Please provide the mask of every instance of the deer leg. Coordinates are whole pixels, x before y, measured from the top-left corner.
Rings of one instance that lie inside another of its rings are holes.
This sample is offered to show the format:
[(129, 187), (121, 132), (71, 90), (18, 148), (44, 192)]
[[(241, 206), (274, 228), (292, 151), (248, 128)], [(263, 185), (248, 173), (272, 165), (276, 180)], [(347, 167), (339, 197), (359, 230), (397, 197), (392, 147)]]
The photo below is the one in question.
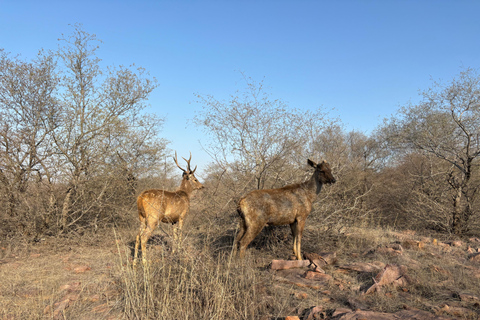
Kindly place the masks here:
[(236, 237), (234, 241), (233, 248), (233, 255), (235, 256), (237, 252), (239, 242), (243, 237), (245, 233), (246, 228), (245, 223), (242, 218), (242, 220), (239, 223), (239, 230)]
[(297, 251), (297, 243), (298, 227), (298, 223), (296, 219), (292, 224), (290, 224), (291, 229), (293, 238), (293, 251), (294, 255), (298, 258)]
[(146, 245), (153, 231), (153, 229), (148, 226), (145, 227), (140, 236), (142, 253), (142, 261), (144, 265), (144, 267), (147, 263), (147, 258)]
[(134, 253), (133, 266), (136, 267), (137, 263), (138, 254), (138, 250), (140, 242), (140, 235), (142, 232), (142, 230), (140, 230), (136, 237), (135, 248)]
[[(135, 247), (134, 254), (133, 266), (135, 267), (137, 266), (138, 252), (138, 247), (139, 249), (141, 235), (144, 231), (146, 226), (144, 221), (141, 221), (139, 231), (136, 237)], [(143, 255), (143, 252), (142, 253)]]
[(260, 232), (263, 228), (264, 224), (259, 224), (255, 225), (248, 225), (250, 226), (245, 225), (246, 229), (242, 237), (239, 242), (240, 242), (240, 258), (244, 259), (246, 249), (247, 247), (251, 242)]
[(297, 221), (296, 226), (297, 226), (296, 231), (296, 242), (295, 240), (296, 248), (296, 256), (298, 260), (302, 260), (301, 249), (301, 240), (303, 232), (304, 227), (305, 225), (305, 221), (303, 220), (299, 220), (301, 221)]
[(178, 222), (178, 223), (173, 226), (173, 237), (172, 250), (172, 254), (175, 253), (177, 247), (180, 247), (182, 239), (182, 238), (183, 218), (180, 218)]
[(179, 220), (178, 223), (173, 226), (173, 236), (174, 242), (175, 242), (179, 241), (181, 237), (181, 233), (183, 226), (183, 220)]

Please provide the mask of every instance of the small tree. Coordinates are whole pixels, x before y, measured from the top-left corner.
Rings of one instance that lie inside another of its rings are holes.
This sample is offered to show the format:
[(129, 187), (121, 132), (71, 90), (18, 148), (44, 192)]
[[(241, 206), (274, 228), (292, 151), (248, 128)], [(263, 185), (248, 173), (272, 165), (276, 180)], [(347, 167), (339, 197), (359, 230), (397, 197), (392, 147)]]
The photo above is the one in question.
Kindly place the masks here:
[(381, 130), (392, 147), (404, 151), (419, 151), (432, 154), (439, 160), (450, 164), (450, 169), (445, 177), (452, 191), (451, 200), (452, 209), (451, 214), (451, 231), (457, 234), (462, 234), (468, 231), (469, 221), (475, 212), (474, 201), (480, 185), (478, 179), (474, 178), (478, 168), (478, 158), (480, 154), (480, 78), (477, 71), (473, 69), (467, 69), (462, 72), (447, 85), (436, 83), (429, 89), (422, 92), (423, 99), (418, 105), (411, 105), (401, 108), (398, 115), (386, 121)]

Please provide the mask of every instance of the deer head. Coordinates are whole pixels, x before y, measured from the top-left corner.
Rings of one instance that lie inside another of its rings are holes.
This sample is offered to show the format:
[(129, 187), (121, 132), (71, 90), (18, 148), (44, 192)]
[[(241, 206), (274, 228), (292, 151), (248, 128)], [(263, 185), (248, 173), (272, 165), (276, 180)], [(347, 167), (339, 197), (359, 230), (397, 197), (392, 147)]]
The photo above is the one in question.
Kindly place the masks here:
[(190, 165), (191, 157), (191, 153), (190, 152), (190, 157), (187, 161), (186, 159), (182, 157), (187, 163), (187, 168), (186, 170), (181, 167), (178, 163), (177, 158), (177, 154), (175, 151), (175, 156), (174, 160), (178, 168), (182, 170), (183, 172), (182, 177), (183, 179), (182, 184), (183, 186), (185, 181), (186, 182), (190, 183), (192, 190), (195, 190), (204, 188), (204, 187), (198, 180), (195, 176), (194, 174), (197, 168), (197, 166), (196, 165), (192, 172)]
[(336, 180), (333, 175), (331, 171), (331, 169), (328, 163), (324, 160), (320, 163), (318, 164), (313, 161), (309, 159), (308, 160), (308, 164), (314, 168), (315, 168), (315, 174), (319, 182), (323, 184), (332, 184), (336, 182)]

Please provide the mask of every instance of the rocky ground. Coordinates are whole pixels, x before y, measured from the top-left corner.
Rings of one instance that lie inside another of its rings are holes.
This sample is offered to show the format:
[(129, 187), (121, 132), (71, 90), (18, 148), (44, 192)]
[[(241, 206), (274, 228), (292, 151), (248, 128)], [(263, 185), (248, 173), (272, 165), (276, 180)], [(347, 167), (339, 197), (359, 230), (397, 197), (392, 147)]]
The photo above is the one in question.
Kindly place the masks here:
[[(452, 319), (480, 319), (480, 239), (472, 238), (461, 241), (440, 241), (431, 237), (422, 237), (407, 233), (393, 233), (388, 242), (350, 252), (314, 252), (304, 250), (305, 260), (300, 261), (272, 259), (256, 267), (273, 281), (262, 284), (266, 300), (280, 290), (285, 292), (296, 308), (285, 308), (285, 314), (272, 319)], [(26, 249), (14, 252), (9, 246), (0, 246), (0, 319), (125, 319), (121, 271), (129, 266), (123, 258), (130, 255), (131, 242), (112, 240), (80, 245), (71, 240), (69, 244), (59, 245), (58, 239), (51, 238), (25, 247)], [(345, 234), (345, 238), (357, 236), (354, 234)], [(264, 320), (273, 318), (265, 315)]]
[[(373, 248), (369, 248), (362, 252), (350, 252), (351, 263), (338, 263), (335, 252), (325, 253), (305, 253), (306, 261), (273, 260), (270, 266), (270, 270), (280, 282), (293, 284), (297, 289), (293, 296), (298, 299), (307, 299), (309, 294), (304, 289), (312, 289), (325, 295), (326, 303), (302, 310), (285, 318), (290, 320), (299, 319), (307, 320), (316, 319), (449, 319), (480, 319), (480, 301), (479, 292), (476, 286), (480, 277), (480, 238), (471, 238), (466, 241), (441, 242), (436, 239), (424, 237), (416, 241), (410, 233), (395, 233), (396, 241)], [(385, 304), (402, 302), (401, 310), (391, 313), (368, 310), (376, 298)], [(328, 308), (330, 301), (341, 298), (346, 308)], [(418, 290), (428, 285), (435, 291), (430, 299)], [(470, 281), (471, 287), (462, 283)], [(337, 289), (336, 293), (332, 293), (332, 287)]]

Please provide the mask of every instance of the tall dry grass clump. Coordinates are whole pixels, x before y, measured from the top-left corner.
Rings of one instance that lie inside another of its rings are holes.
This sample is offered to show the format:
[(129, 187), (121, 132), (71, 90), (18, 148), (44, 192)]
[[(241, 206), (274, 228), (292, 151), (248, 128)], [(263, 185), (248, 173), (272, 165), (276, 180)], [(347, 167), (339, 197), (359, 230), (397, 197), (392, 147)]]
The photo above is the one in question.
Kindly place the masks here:
[(226, 253), (216, 256), (212, 256), (211, 252), (206, 248), (199, 252), (194, 252), (183, 247), (173, 252), (164, 252), (156, 254), (146, 267), (133, 268), (128, 260), (121, 259), (121, 287), (124, 299), (124, 313), (128, 318), (137, 319), (253, 319), (264, 313), (267, 307), (265, 297), (261, 296), (263, 278), (259, 278), (259, 272), (248, 261), (237, 264), (233, 261), (230, 254)]

